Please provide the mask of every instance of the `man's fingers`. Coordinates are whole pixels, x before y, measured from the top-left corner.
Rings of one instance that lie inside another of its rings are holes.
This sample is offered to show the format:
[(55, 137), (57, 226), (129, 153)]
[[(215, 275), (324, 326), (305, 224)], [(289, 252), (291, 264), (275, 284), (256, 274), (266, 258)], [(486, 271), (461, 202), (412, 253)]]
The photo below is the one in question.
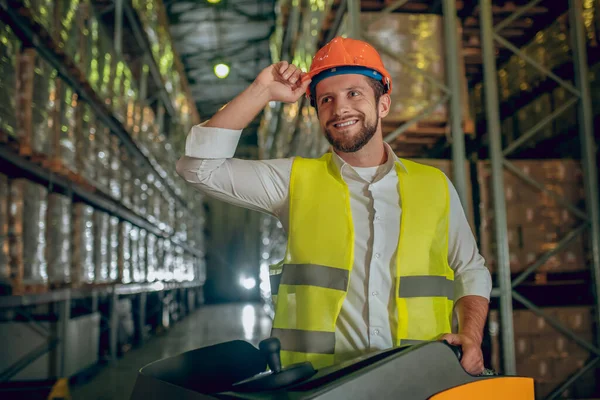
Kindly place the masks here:
[(281, 61), (278, 65), (278, 73), (281, 75), (283, 75), (288, 68), (289, 67), (289, 63), (286, 61)]
[(288, 79), (291, 84), (294, 84), (299, 80), (302, 73), (302, 70), (301, 70), (297, 68), (296, 69), (289, 79)]
[(462, 341), (460, 336), (456, 334), (446, 334), (441, 337), (441, 340), (446, 340), (449, 344), (454, 345), (458, 345), (462, 344)]
[(287, 81), (289, 80), (296, 71), (298, 69), (292, 64), (290, 64), (282, 75), (282, 78)]

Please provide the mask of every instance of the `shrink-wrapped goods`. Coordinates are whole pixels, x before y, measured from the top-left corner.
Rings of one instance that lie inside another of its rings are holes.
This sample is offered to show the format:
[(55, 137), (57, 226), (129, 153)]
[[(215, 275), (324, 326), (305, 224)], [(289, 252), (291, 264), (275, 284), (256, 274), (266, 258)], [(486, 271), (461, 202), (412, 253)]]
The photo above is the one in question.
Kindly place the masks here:
[(110, 282), (118, 281), (119, 275), (118, 257), (119, 243), (119, 218), (112, 216), (108, 218), (109, 227), (108, 250), (109, 254), (108, 271), (107, 275)]
[(46, 249), (46, 237), (47, 225), (46, 218), (48, 206), (48, 192), (45, 187), (24, 179), (16, 179), (11, 181), (10, 187), (9, 228), (10, 256), (13, 281), (16, 286), (48, 283)]
[(140, 229), (138, 239), (138, 258), (137, 263), (134, 267), (136, 272), (135, 274), (136, 278), (135, 281), (138, 282), (153, 281), (154, 279), (149, 279), (148, 248), (148, 239), (151, 235), (144, 229)]
[(109, 183), (110, 193), (112, 197), (118, 200), (122, 200), (122, 173), (121, 152), (120, 141), (118, 137), (114, 135), (110, 135), (110, 143), (109, 164), (110, 172), (109, 179)]
[(3, 79), (0, 79), (0, 91), (3, 95), (0, 98), (0, 139), (2, 136), (2, 132), (7, 135), (12, 136), (16, 136), (16, 122), (17, 96), (19, 93), (17, 90), (17, 68), (18, 56), (20, 49), (20, 43), (10, 27), (1, 21), (0, 22), (0, 75)]
[(94, 239), (94, 209), (90, 206), (83, 203), (76, 203), (73, 207), (73, 246), (71, 276), (74, 286), (78, 286), (82, 284), (90, 284), (94, 282), (95, 278)]
[[(415, 68), (424, 72), (439, 82), (445, 82), (445, 75), (444, 46), (442, 17), (437, 15), (393, 13), (387, 14), (363, 12), (361, 16), (361, 25), (365, 29), (367, 37), (373, 39), (372, 44), (381, 54), (382, 60), (392, 78), (394, 87), (403, 89), (392, 91), (391, 109), (385, 120), (390, 121), (407, 121), (442, 99), (444, 94), (442, 89), (431, 83), (423, 73), (417, 72)], [(423, 121), (444, 122), (448, 121), (448, 113), (447, 106), (444, 102), (434, 109)]]
[(71, 279), (71, 259), (72, 255), (71, 236), (71, 200), (69, 197), (55, 193), (48, 194), (48, 201), (46, 247), (48, 275), (49, 283), (58, 285), (70, 283)]
[(147, 233), (146, 240), (146, 250), (147, 282), (153, 282), (159, 280), (162, 278), (159, 274), (158, 268), (159, 266), (159, 261), (157, 257), (158, 253), (158, 239), (155, 235), (151, 233)]
[(125, 284), (133, 282), (133, 248), (131, 238), (132, 227), (131, 223), (122, 220), (119, 225), (119, 239), (118, 254), (119, 282)]

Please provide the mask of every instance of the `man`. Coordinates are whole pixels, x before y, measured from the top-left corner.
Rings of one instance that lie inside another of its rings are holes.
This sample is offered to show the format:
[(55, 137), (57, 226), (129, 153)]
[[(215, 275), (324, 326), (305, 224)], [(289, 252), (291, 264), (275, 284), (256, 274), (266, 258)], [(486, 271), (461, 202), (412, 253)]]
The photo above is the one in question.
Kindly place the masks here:
[[(285, 259), (272, 269), (272, 291), (277, 302), (272, 334), (281, 340), (283, 365), (309, 360), (318, 368), (369, 352), (423, 341), (444, 339), (463, 348), (462, 366), (470, 373), (477, 374), (484, 370), (481, 345), (491, 289), (490, 275), (478, 250), (455, 189), (445, 175), (437, 169), (397, 158), (383, 139), (381, 121), (390, 111), (392, 82), (376, 50), (365, 42), (337, 37), (316, 53), (308, 75), (284, 61), (265, 68), (248, 88), (202, 125), (193, 127), (187, 138), (185, 154), (177, 163), (178, 174), (198, 190), (232, 204), (267, 213), (279, 218), (289, 238)], [(270, 101), (296, 102), (305, 92), (318, 114), (321, 126), (333, 150), (319, 159), (240, 160), (232, 158), (241, 132)], [(459, 324), (457, 333), (451, 334), (453, 315)]]

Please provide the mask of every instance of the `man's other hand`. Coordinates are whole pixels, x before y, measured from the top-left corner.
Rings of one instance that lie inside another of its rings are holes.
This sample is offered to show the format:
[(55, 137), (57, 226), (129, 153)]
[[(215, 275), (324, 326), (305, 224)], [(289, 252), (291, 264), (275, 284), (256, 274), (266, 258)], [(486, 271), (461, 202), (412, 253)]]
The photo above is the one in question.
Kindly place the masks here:
[(481, 374), (484, 370), (483, 354), (481, 348), (481, 343), (464, 334), (445, 334), (439, 340), (446, 340), (449, 344), (462, 347), (462, 355), (461, 364), (466, 371), (470, 374), (475, 375)]

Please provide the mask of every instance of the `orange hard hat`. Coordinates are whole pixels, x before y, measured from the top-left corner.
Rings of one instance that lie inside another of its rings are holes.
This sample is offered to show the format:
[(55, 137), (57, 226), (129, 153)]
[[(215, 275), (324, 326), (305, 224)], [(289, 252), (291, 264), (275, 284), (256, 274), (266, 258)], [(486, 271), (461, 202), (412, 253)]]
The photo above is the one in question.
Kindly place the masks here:
[(386, 89), (386, 93), (390, 94), (392, 90), (392, 80), (390, 74), (385, 68), (379, 54), (375, 48), (368, 43), (360, 40), (350, 38), (336, 37), (316, 52), (309, 71), (305, 76), (313, 80), (307, 89), (306, 95), (310, 100), (312, 92), (318, 82), (327, 77), (342, 74), (361, 74), (381, 81)]

